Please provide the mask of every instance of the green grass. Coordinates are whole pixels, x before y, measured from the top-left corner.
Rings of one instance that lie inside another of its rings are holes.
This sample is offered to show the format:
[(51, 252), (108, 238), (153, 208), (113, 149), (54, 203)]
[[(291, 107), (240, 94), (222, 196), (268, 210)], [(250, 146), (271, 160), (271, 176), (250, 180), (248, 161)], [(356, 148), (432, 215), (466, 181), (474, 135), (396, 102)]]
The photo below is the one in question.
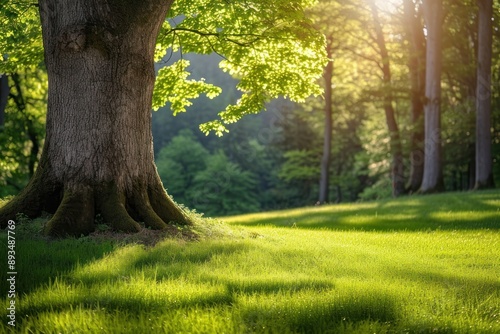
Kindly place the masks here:
[[(168, 239), (150, 247), (134, 244), (125, 245), (88, 239), (50, 241), (20, 237), (16, 244), (18, 306), (16, 332), (23, 333), (428, 333), (500, 333), (500, 191), (459, 193), (407, 198), (387, 201), (316, 207), (223, 218), (234, 227), (232, 233), (222, 226), (206, 227), (199, 242)], [(0, 236), (0, 257), (6, 258), (6, 237), (3, 232)], [(2, 310), (7, 307), (6, 286), (1, 284)], [(2, 312), (0, 332), (8, 332), (7, 319)], [(7, 273), (2, 269), (0, 280), (5, 283)]]
[(250, 226), (268, 225), (283, 227), (295, 227), (312, 229), (323, 228), (341, 230), (408, 231), (437, 230), (470, 230), (487, 228), (496, 230), (500, 229), (500, 192), (496, 190), (474, 194), (470, 193), (450, 193), (427, 196), (415, 196), (394, 200), (327, 206), (312, 207), (307, 210), (302, 209), (263, 213), (227, 218), (229, 222)]

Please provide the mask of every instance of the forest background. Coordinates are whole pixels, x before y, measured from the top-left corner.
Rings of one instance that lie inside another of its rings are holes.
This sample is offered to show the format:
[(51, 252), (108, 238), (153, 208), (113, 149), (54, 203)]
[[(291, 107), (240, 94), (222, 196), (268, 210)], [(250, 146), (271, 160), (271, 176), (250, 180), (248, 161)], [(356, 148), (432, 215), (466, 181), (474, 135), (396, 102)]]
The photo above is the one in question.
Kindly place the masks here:
[[(229, 132), (220, 137), (200, 131), (198, 126), (217, 117), (217, 113), (238, 99), (237, 81), (219, 68), (220, 56), (214, 53), (208, 56), (171, 52), (157, 64), (158, 69), (182, 58), (190, 61), (190, 72), (193, 79), (203, 79), (223, 88), (222, 94), (212, 100), (202, 95), (183, 113), (173, 116), (168, 105), (153, 113), (153, 133), (156, 164), (163, 182), (176, 201), (211, 216), (312, 205), (318, 202), (347, 202), (385, 198), (394, 195), (393, 156), (391, 152), (391, 136), (387, 122), (386, 97), (390, 95), (402, 151), (400, 178), (408, 182), (411, 166), (412, 137), (418, 125), (412, 117), (411, 86), (412, 52), (410, 47), (408, 10), (403, 5), (407, 1), (379, 2), (376, 9), (367, 1), (322, 1), (308, 13), (316, 26), (327, 38), (328, 55), (332, 58), (330, 73), (326, 68), (322, 86), (331, 88), (331, 101), (324, 96), (311, 98), (301, 105), (281, 99), (268, 104), (266, 112), (248, 116), (237, 123), (228, 125)], [(477, 5), (475, 1), (444, 0), (442, 55), (441, 139), (444, 191), (466, 191), (475, 186), (475, 108), (477, 76), (478, 24)], [(42, 64), (5, 77), (0, 81), (2, 95), (8, 96), (6, 108), (0, 115), (0, 197), (17, 194), (26, 184), (36, 168), (44, 138), (47, 86), (46, 72)], [(500, 176), (500, 5), (495, 2), (493, 16), (493, 43), (491, 89), (492, 117), (491, 121), (493, 177), (498, 183)], [(326, 101), (330, 101), (332, 121), (326, 200), (320, 200), (319, 195), (325, 132)], [(424, 51), (426, 32), (420, 2), (409, 1), (413, 6), (413, 17), (424, 37)], [(384, 74), (384, 67), (390, 63), (390, 81)], [(382, 34), (386, 55), (379, 41)], [(413, 193), (408, 186), (403, 193)]]

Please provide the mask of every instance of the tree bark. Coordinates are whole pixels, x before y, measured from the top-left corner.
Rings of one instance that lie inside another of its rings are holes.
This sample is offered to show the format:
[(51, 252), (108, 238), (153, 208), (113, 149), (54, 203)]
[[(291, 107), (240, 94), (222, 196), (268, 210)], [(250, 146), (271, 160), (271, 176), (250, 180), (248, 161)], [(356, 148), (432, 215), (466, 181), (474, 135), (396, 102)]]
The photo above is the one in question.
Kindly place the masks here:
[(332, 44), (331, 37), (327, 43), (327, 55), (329, 60), (324, 71), (325, 89), (325, 107), (324, 111), (325, 115), (324, 132), (324, 138), (323, 151), (321, 163), (321, 172), (319, 190), (319, 203), (322, 204), (329, 202), (329, 186), (330, 170), (331, 152), (332, 130), (332, 81), (333, 75)]
[(492, 27), (493, 5), (492, 0), (478, 0), (479, 10), (478, 45), (477, 83), (476, 90), (476, 129), (475, 184), (474, 188), (477, 189), (494, 187), (492, 168), (491, 139), (491, 75), (492, 53)]
[(444, 190), (444, 185), (442, 169), (441, 128), (441, 119), (440, 110), (441, 98), (442, 46), (442, 29), (443, 15), (442, 0), (424, 0), (424, 15), (427, 31), (426, 68), (426, 82), (425, 89), (426, 95), (424, 108), (425, 120), (425, 146), (424, 171), (422, 183), (420, 190), (421, 193), (427, 193), (436, 192)]
[(48, 106), (45, 143), (37, 171), (26, 188), (0, 211), (0, 220), (2, 227), (19, 212), (35, 218), (44, 210), (55, 214), (46, 226), (49, 236), (90, 234), (94, 227), (94, 218), (97, 213), (115, 229), (128, 232), (139, 231), (138, 221), (144, 222), (145, 226), (157, 229), (167, 228), (167, 222), (189, 223), (187, 216), (166, 194), (154, 165), (151, 126), (151, 103), (155, 76), (153, 59), (156, 37), (172, 1), (164, 0), (125, 1), (121, 0), (108, 0), (97, 2), (90, 0), (39, 0), (46, 65), (49, 81)]
[(423, 116), (424, 110), (425, 86), (425, 38), (421, 22), (421, 18), (416, 11), (414, 2), (411, 0), (404, 0), (404, 12), (406, 32), (409, 49), (409, 64), (408, 62), (411, 90), (411, 122), (412, 128), (410, 140), (410, 170), (409, 179), (406, 188), (408, 192), (412, 193), (416, 192), (420, 189), (423, 177), (424, 155), (424, 120)]
[(376, 37), (376, 42), (378, 46), (382, 62), (383, 82), (383, 96), (384, 94), (383, 102), (387, 125), (390, 138), (390, 148), (392, 159), (391, 167), (392, 189), (393, 196), (396, 197), (403, 195), (405, 192), (404, 163), (403, 158), (402, 147), (399, 130), (397, 123), (393, 106), (393, 102), (391, 82), (391, 73), (389, 56), (385, 41), (385, 40), (376, 5), (372, 2), (371, 6), (371, 10), (374, 22)]

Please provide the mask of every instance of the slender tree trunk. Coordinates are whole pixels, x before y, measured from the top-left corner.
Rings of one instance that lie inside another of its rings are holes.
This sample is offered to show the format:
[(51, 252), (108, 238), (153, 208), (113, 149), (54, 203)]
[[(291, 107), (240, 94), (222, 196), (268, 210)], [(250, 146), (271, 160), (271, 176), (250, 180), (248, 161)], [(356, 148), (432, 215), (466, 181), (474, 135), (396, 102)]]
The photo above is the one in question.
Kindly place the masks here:
[(0, 76), (0, 130), (3, 125), (4, 125), (5, 119), (5, 111), (7, 104), (9, 93), (8, 77), (4, 74)]
[(424, 110), (425, 114), (425, 147), (424, 170), (423, 178), (420, 192), (425, 193), (436, 192), (444, 190), (443, 173), (442, 175), (441, 122), (440, 107), (441, 101), (442, 43), (442, 29), (443, 15), (442, 0), (424, 0), (424, 16), (426, 24), (427, 32), (426, 67), (426, 94)]
[(147, 0), (137, 1), (105, 0), (98, 2), (87, 0), (39, 0), (46, 63), (49, 81), (48, 106), (45, 143), (37, 171), (24, 192), (0, 210), (0, 223), (4, 224), (20, 211), (34, 218), (43, 210), (55, 213), (47, 225), (47, 233), (51, 235), (80, 235), (92, 232), (95, 213), (99, 213), (114, 229), (131, 232), (140, 230), (139, 222), (156, 229), (166, 228), (168, 222), (188, 223), (188, 219), (180, 208), (165, 193), (154, 164), (151, 128), (151, 102), (155, 76), (153, 59), (156, 37), (171, 4), (169, 0)]
[(344, 160), (344, 157), (342, 153), (340, 153), (338, 158), (339, 162), (337, 165), (336, 172), (337, 181), (336, 188), (336, 203), (341, 203), (343, 200), (343, 195), (342, 188), (340, 182), (340, 178), (342, 174), (344, 165), (343, 165), (342, 161)]
[(394, 198), (406, 194), (405, 186), (404, 169), (404, 165), (401, 142), (400, 136), (396, 120), (394, 116), (395, 113), (392, 104), (392, 98), (389, 103), (388, 98), (385, 102), (385, 108), (386, 121), (390, 134), (390, 142), (392, 158), (392, 165), (391, 169), (392, 181), (392, 191)]
[(464, 190), (474, 190), (474, 189), (476, 182), (476, 168), (475, 155), (475, 151), (474, 149), (475, 143), (471, 143), (473, 144), (469, 145), (473, 147), (469, 150), (470, 153), (468, 165), (467, 187), (464, 187)]
[(21, 87), (21, 81), (20, 77), (18, 73), (11, 74), (11, 77), (15, 88), (16, 94), (10, 94), (13, 99), (18, 111), (19, 112), (24, 115), (26, 128), (28, 137), (31, 143), (30, 154), (28, 158), (28, 167), (29, 175), (31, 178), (34, 174), (35, 168), (38, 158), (38, 155), (40, 147), (38, 135), (34, 126), (33, 121), (29, 115), (26, 111), (26, 101), (24, 97), (23, 91)]
[(384, 88), (384, 98), (383, 102), (387, 125), (390, 137), (390, 148), (392, 159), (391, 170), (391, 174), (393, 190), (393, 196), (397, 197), (405, 193), (404, 165), (401, 140), (393, 106), (393, 102), (391, 82), (391, 73), (389, 55), (386, 46), (385, 39), (380, 22), (376, 5), (372, 2), (371, 8), (376, 34), (376, 42), (379, 48), (382, 61), (382, 67)]
[(324, 111), (325, 115), (324, 138), (323, 151), (321, 163), (321, 172), (319, 190), (319, 203), (322, 204), (329, 202), (329, 188), (330, 168), (331, 152), (332, 130), (332, 89), (333, 67), (331, 44), (331, 42), (327, 42), (327, 55), (330, 60), (327, 65), (324, 72), (325, 88), (325, 107)]
[(476, 154), (475, 159), (476, 163), (475, 170), (475, 189), (488, 188), (494, 187), (492, 168), (491, 139), (491, 75), (492, 53), (492, 27), (493, 5), (492, 0), (478, 0), (479, 10), (478, 49), (477, 83), (476, 92)]
[(422, 182), (424, 161), (424, 119), (423, 115), (424, 109), (425, 87), (425, 38), (420, 17), (415, 10), (415, 5), (412, 0), (404, 0), (405, 25), (409, 48), (409, 70), (411, 90), (411, 119), (412, 129), (410, 141), (411, 152), (410, 153), (410, 173), (408, 182), (406, 188), (408, 192), (413, 193), (419, 190)]

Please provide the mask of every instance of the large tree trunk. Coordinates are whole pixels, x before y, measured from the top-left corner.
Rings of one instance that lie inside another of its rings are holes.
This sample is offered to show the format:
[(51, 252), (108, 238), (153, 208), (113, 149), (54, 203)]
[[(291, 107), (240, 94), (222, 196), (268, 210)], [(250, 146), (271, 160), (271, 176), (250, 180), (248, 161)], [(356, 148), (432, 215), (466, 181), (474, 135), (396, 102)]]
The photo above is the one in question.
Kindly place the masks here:
[(421, 193), (426, 193), (442, 191), (444, 187), (442, 168), (441, 145), (441, 119), (440, 110), (441, 98), (442, 46), (442, 29), (443, 15), (442, 0), (424, 0), (424, 16), (426, 24), (427, 32), (426, 67), (426, 94), (424, 110), (425, 116), (425, 147), (424, 170), (422, 184), (420, 190)]
[(375, 3), (371, 3), (371, 9), (374, 22), (376, 37), (376, 42), (379, 48), (382, 64), (384, 97), (383, 102), (386, 119), (386, 123), (388, 128), (390, 139), (390, 148), (392, 159), (391, 167), (392, 191), (394, 197), (400, 196), (405, 193), (404, 163), (403, 158), (402, 147), (399, 130), (397, 123), (393, 106), (393, 102), (391, 82), (391, 71), (388, 51), (386, 46), (385, 39)]
[(34, 218), (44, 210), (56, 213), (46, 226), (49, 235), (80, 235), (92, 232), (95, 215), (99, 213), (105, 221), (117, 230), (132, 232), (140, 229), (139, 221), (152, 228), (159, 229), (167, 227), (168, 222), (188, 223), (188, 219), (184, 213), (167, 195), (157, 174), (153, 158), (151, 123), (151, 101), (155, 77), (153, 57), (156, 37), (172, 1), (164, 0), (147, 0), (137, 1), (105, 0), (98, 2), (87, 0), (40, 0), (39, 4), (49, 86), (46, 139), (38, 169), (25, 190), (0, 211), (0, 221), (3, 226), (20, 211)]
[(324, 72), (325, 88), (325, 107), (324, 111), (325, 115), (324, 132), (324, 138), (323, 151), (321, 163), (321, 172), (319, 190), (319, 203), (323, 204), (329, 201), (329, 188), (330, 168), (331, 152), (332, 130), (332, 82), (333, 72), (332, 49), (332, 42), (330, 38), (327, 44), (327, 55), (329, 60)]
[(423, 177), (424, 155), (424, 121), (423, 114), (424, 110), (425, 86), (425, 38), (421, 21), (421, 16), (417, 14), (413, 0), (404, 0), (405, 25), (409, 49), (409, 70), (411, 90), (411, 122), (412, 128), (410, 142), (410, 173), (408, 182), (406, 187), (408, 192), (412, 193), (416, 192), (420, 189)]
[(476, 104), (476, 158), (475, 189), (488, 188), (494, 187), (492, 168), (491, 141), (491, 75), (492, 53), (492, 27), (493, 5), (492, 0), (478, 0), (479, 10), (478, 47), (478, 54)]

